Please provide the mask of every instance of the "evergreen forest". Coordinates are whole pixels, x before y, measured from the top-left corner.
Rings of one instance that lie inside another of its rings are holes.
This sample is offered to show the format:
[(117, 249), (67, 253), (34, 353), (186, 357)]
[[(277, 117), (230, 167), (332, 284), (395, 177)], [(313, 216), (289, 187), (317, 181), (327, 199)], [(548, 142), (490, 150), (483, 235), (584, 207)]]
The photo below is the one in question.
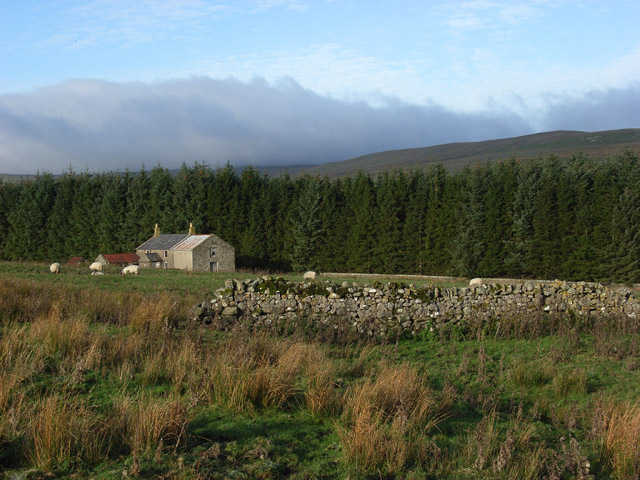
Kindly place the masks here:
[(450, 170), (439, 164), (424, 169), (388, 171), (373, 178), (361, 172), (345, 178), (268, 176), (248, 167), (239, 173), (230, 165), (215, 169), (205, 164), (183, 165), (176, 175), (161, 166), (138, 172), (75, 173), (71, 168), (60, 177), (45, 173), (20, 183), (0, 182), (0, 259), (66, 262), (72, 255), (93, 259), (100, 253), (131, 252), (152, 235), (156, 222), (163, 233), (186, 233), (191, 221), (198, 233), (214, 233), (236, 247), (236, 268), (283, 271), (315, 269), (320, 271), (442, 275), (640, 282), (640, 162), (636, 153), (626, 152), (603, 160), (577, 154), (568, 160), (556, 158), (514, 159)]

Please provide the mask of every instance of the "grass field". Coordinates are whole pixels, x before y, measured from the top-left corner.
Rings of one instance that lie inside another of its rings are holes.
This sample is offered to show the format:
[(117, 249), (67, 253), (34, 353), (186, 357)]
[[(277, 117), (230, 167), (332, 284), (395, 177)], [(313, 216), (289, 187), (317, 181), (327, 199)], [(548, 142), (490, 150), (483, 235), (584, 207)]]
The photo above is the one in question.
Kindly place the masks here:
[(43, 264), (0, 263), (0, 470), (8, 478), (145, 478), (206, 479), (334, 478), (531, 479), (637, 478), (640, 473), (640, 333), (635, 321), (623, 319), (582, 323), (568, 317), (559, 332), (523, 331), (515, 338), (500, 338), (488, 330), (468, 339), (444, 340), (428, 334), (390, 344), (353, 343), (347, 339), (328, 344), (303, 334), (285, 337), (244, 331), (217, 332), (189, 320), (188, 307), (220, 287), (229, 275), (157, 271), (124, 278), (114, 273), (92, 278), (82, 268), (52, 276)]

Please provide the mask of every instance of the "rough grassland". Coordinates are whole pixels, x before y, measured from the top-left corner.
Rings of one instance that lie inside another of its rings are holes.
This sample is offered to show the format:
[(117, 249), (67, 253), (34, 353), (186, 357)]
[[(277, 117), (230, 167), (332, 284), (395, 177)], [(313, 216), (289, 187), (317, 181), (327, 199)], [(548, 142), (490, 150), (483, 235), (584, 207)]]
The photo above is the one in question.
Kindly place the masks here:
[(564, 328), (553, 332), (519, 331), (519, 338), (501, 338), (480, 328), (465, 338), (445, 339), (426, 334), (389, 345), (354, 343), (347, 337), (328, 344), (302, 330), (286, 337), (244, 331), (216, 332), (188, 321), (188, 303), (218, 288), (227, 276), (156, 272), (135, 278), (110, 275), (91, 277), (82, 271), (51, 276), (43, 265), (3, 263), (0, 267), (0, 471), (8, 478), (44, 478), (52, 475), (70, 478), (297, 478), (398, 478), (501, 479), (636, 478), (640, 472), (640, 359), (640, 335), (636, 322), (627, 319), (587, 322), (567, 317)]

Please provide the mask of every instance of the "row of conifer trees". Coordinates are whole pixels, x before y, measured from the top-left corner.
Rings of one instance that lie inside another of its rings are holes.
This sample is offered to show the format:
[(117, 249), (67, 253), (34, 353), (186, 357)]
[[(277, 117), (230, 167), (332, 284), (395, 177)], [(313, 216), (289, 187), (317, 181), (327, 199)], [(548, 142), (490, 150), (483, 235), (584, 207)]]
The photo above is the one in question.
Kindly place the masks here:
[(76, 254), (92, 260), (99, 253), (129, 252), (152, 235), (156, 222), (164, 233), (186, 233), (191, 221), (199, 233), (215, 233), (236, 247), (237, 268), (256, 268), (387, 273), (447, 274), (467, 276), (502, 276), (640, 282), (640, 164), (637, 154), (628, 152), (604, 160), (577, 155), (569, 159), (547, 158), (510, 160), (472, 166), (456, 171), (447, 171), (441, 164), (410, 171), (397, 170), (371, 177), (361, 173), (346, 178), (267, 176), (250, 167), (238, 173), (230, 165), (214, 169), (205, 164), (185, 165), (175, 174), (160, 166), (136, 173), (77, 173), (70, 170), (57, 177), (47, 174), (19, 183), (0, 182), (0, 257), (10, 259), (63, 261)]

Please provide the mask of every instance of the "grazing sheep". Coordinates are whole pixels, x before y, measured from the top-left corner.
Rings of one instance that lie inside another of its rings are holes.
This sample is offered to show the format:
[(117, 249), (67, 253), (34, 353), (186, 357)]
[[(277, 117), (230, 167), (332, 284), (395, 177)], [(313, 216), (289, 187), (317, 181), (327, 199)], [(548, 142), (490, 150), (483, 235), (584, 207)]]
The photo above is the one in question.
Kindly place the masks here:
[(121, 272), (122, 275), (129, 275), (127, 274), (139, 275), (139, 266), (135, 265), (129, 265), (125, 267), (124, 267), (122, 271)]
[(483, 282), (481, 278), (475, 278), (471, 280), (470, 281), (469, 285), (472, 286), (482, 285), (483, 283)]
[(305, 280), (315, 280), (317, 275), (315, 271), (308, 271), (304, 273), (303, 278)]
[(92, 273), (97, 272), (101, 272), (103, 271), (103, 267), (102, 263), (98, 262), (93, 262), (89, 267), (90, 272)]
[(59, 274), (60, 272), (60, 264), (56, 262), (50, 265), (50, 272), (52, 273)]

